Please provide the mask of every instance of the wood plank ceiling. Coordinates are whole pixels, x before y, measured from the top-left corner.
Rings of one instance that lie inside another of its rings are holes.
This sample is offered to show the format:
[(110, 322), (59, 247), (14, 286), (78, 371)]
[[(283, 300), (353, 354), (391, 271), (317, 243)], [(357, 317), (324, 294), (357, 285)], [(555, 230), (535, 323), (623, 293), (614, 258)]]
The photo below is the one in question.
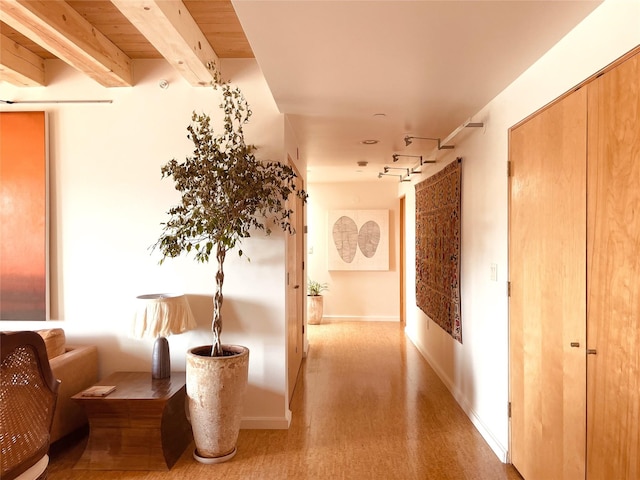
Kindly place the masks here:
[(212, 80), (211, 72), (206, 67), (207, 62), (216, 61), (220, 58), (253, 58), (253, 54), (230, 0), (174, 0), (170, 1), (152, 0), (52, 0), (35, 2), (30, 0), (0, 0), (0, 79), (19, 86), (46, 86), (45, 60), (58, 58), (73, 66), (106, 87), (132, 85), (131, 60), (165, 58), (193, 86), (208, 85)]

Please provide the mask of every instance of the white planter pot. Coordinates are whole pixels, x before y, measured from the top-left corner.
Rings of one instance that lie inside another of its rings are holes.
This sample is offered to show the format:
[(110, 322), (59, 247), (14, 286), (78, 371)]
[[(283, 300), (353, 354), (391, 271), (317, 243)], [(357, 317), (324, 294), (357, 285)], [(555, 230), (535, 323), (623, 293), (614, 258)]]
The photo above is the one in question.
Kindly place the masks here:
[(186, 361), (186, 386), (190, 418), (196, 447), (194, 458), (204, 463), (218, 463), (231, 459), (235, 454), (243, 407), (243, 399), (248, 380), (249, 351), (246, 347), (231, 345), (223, 345), (223, 351), (235, 352), (236, 356), (210, 357), (211, 346), (200, 346), (188, 350)]
[(309, 295), (307, 298), (307, 318), (309, 324), (316, 325), (321, 324), (323, 315), (323, 295)]

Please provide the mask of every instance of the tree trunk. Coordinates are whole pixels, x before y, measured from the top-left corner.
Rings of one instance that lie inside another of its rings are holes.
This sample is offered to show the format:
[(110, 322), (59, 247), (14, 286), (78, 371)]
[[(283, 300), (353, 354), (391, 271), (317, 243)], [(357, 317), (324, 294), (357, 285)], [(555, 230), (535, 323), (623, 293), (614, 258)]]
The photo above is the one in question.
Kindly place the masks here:
[(217, 246), (216, 258), (218, 267), (215, 278), (216, 282), (216, 291), (214, 297), (213, 320), (212, 324), (213, 342), (211, 356), (223, 356), (223, 352), (221, 340), (222, 324), (221, 311), (223, 300), (222, 288), (224, 279), (223, 265), (226, 253), (226, 250), (223, 245), (219, 244)]

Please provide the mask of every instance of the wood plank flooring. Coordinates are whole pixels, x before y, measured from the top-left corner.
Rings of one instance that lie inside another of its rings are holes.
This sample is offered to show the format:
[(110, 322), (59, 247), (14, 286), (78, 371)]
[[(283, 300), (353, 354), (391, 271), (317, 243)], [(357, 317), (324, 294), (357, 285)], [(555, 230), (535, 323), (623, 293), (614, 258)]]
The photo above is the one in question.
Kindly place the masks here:
[(196, 479), (323, 479), (508, 480), (522, 479), (513, 467), (501, 463), (485, 442), (435, 373), (405, 336), (401, 324), (381, 322), (339, 322), (308, 326), (310, 351), (303, 364), (291, 405), (293, 420), (289, 430), (244, 430), (240, 432), (237, 457), (224, 464), (205, 466), (192, 460), (192, 447), (188, 448), (170, 472), (92, 472), (72, 469), (82, 452), (86, 437), (52, 449), (48, 480), (103, 479), (177, 480)]

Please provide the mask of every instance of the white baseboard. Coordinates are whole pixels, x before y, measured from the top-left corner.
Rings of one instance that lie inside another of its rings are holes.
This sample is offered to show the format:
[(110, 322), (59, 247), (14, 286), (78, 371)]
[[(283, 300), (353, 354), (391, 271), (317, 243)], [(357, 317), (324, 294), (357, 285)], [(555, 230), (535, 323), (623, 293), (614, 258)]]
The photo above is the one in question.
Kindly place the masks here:
[(331, 322), (351, 322), (364, 321), (362, 322), (371, 321), (394, 322), (400, 322), (399, 316), (351, 316), (329, 315), (324, 315), (322, 319)]
[(421, 354), (433, 369), (469, 418), (474, 426), (479, 432), (502, 463), (508, 463), (508, 450), (497, 440), (493, 434), (484, 424), (473, 408), (469, 404), (461, 392), (447, 375), (440, 368), (423, 345), (416, 341), (411, 336), (407, 335), (407, 338), (414, 344)]
[(290, 426), (292, 413), (288, 408), (287, 410), (284, 417), (244, 417), (241, 421), (240, 429), (288, 429)]

